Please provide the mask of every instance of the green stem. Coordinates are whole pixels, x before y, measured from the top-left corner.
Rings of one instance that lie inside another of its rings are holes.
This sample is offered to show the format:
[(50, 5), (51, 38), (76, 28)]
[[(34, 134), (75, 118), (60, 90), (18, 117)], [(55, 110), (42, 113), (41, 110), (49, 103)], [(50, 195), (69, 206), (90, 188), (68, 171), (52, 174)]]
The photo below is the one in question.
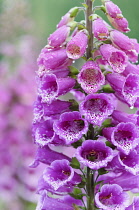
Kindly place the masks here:
[[(87, 210), (95, 210), (94, 201), (94, 196), (95, 180), (94, 182), (95, 171), (87, 167), (87, 178), (86, 182), (87, 198)], [(86, 12), (86, 26), (89, 36), (88, 42), (88, 46), (86, 52), (87, 59), (90, 59), (88, 58), (93, 57), (92, 53), (93, 47), (93, 40), (92, 25), (92, 20), (89, 19), (89, 18), (92, 14), (93, 5), (92, 0), (86, 0), (87, 7)], [(87, 133), (87, 139), (93, 139), (94, 134), (94, 130), (91, 124), (89, 127), (88, 135)]]

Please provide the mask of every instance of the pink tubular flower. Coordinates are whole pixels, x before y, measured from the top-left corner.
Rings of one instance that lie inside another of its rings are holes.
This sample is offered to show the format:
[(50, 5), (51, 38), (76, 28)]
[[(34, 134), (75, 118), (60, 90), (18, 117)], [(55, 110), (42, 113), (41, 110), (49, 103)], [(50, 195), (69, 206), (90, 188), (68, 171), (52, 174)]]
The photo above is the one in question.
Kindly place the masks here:
[(38, 95), (41, 96), (42, 100), (42, 102), (47, 103), (51, 103), (57, 96), (62, 95), (68, 92), (74, 87), (75, 83), (75, 79), (69, 77), (65, 78), (55, 78), (57, 77), (53, 74), (46, 74), (40, 79), (38, 87)]
[(122, 33), (116, 30), (112, 30), (110, 33), (110, 37), (113, 44), (113, 45), (122, 50), (128, 55), (129, 59), (133, 62), (137, 62), (138, 60), (138, 53), (139, 53), (138, 49), (138, 45), (137, 41), (129, 38), (129, 37)]
[(125, 154), (129, 154), (129, 152), (137, 146), (138, 142), (138, 131), (136, 127), (133, 123), (129, 122), (125, 123), (121, 122), (123, 123), (119, 123), (116, 127), (112, 127), (104, 128), (103, 131), (103, 135), (110, 140), (112, 144), (116, 146), (118, 150), (122, 151)]
[(127, 32), (131, 30), (128, 27), (128, 23), (127, 19), (123, 17), (122, 13), (119, 7), (111, 1), (106, 1), (105, 3), (106, 13), (107, 11), (107, 16), (111, 24), (118, 30), (122, 32)]
[(103, 41), (107, 40), (108, 36), (109, 36), (109, 32), (107, 27), (105, 23), (101, 18), (98, 18), (94, 20), (93, 23), (93, 32), (95, 37), (99, 40)]
[(103, 121), (110, 115), (111, 115), (115, 108), (115, 105), (112, 97), (111, 94), (99, 93), (101, 94), (91, 94), (87, 96), (83, 102), (81, 102), (80, 107), (80, 111), (83, 116), (84, 114), (85, 119), (89, 122), (95, 125), (99, 125), (100, 126)]
[(95, 197), (95, 201), (98, 208), (105, 210), (125, 210), (125, 207), (127, 207), (129, 202), (129, 197), (127, 193), (123, 191), (123, 190), (120, 186), (116, 184), (111, 184), (113, 185), (105, 184), (107, 185), (103, 185), (100, 192), (97, 193)]
[(135, 74), (130, 74), (126, 77), (123, 76), (118, 74), (119, 73), (110, 73), (112, 74), (107, 74), (106, 78), (108, 82), (109, 82), (111, 86), (115, 91), (115, 95), (121, 100), (125, 101), (131, 106), (133, 106), (135, 102), (139, 96), (139, 75)]
[(72, 38), (67, 44), (66, 50), (67, 54), (68, 57), (72, 59), (77, 59), (81, 57), (82, 57), (85, 52), (87, 45), (87, 41), (88, 39), (86, 34), (85, 31), (81, 30), (82, 31), (77, 32), (75, 36), (73, 37)]
[(70, 59), (68, 58), (66, 53), (66, 49), (56, 49), (46, 48), (47, 47), (43, 48), (37, 60), (37, 65), (38, 63), (39, 68), (38, 72), (37, 72), (39, 76), (42, 76), (44, 73), (44, 71), (49, 70), (54, 70), (60, 68), (58, 67), (63, 67), (66, 62), (66, 64), (68, 63)]
[(105, 60), (107, 60), (107, 61), (114, 71), (119, 73), (123, 72), (128, 62), (128, 59), (126, 55), (123, 51), (117, 49), (111, 45), (109, 44), (105, 44), (100, 46), (100, 52)]
[(76, 111), (72, 112), (66, 112), (62, 114), (61, 115), (59, 120), (55, 122), (53, 127), (56, 134), (60, 136), (59, 137), (63, 139), (67, 145), (68, 145), (79, 140), (83, 135), (84, 134), (86, 133), (88, 129), (88, 125), (87, 121), (82, 118), (80, 113)]
[(59, 47), (64, 44), (64, 43), (70, 32), (70, 27), (69, 27), (65, 25), (63, 25), (63, 26), (57, 29), (54, 33), (49, 36), (48, 40), (48, 44), (53, 47)]
[(81, 86), (86, 93), (93, 93), (100, 89), (100, 86), (104, 84), (105, 82), (105, 78), (98, 65), (93, 61), (87, 61), (82, 67), (80, 73), (78, 75), (78, 81), (81, 85)]
[(107, 166), (108, 162), (110, 162), (113, 158), (114, 157), (113, 152), (111, 148), (106, 146), (105, 143), (99, 140), (88, 140), (84, 142), (83, 142), (82, 146), (78, 147), (75, 155), (79, 162), (83, 164), (83, 165), (95, 170), (99, 169), (103, 167)]

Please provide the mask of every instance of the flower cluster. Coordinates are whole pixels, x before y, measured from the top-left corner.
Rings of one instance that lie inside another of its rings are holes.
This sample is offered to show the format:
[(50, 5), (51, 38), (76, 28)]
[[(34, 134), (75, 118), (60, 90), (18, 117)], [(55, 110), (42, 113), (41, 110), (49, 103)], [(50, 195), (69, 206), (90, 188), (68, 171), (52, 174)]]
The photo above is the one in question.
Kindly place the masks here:
[[(37, 83), (37, 98), (34, 104), (33, 137), (36, 144), (38, 144), (38, 149), (32, 167), (36, 167), (41, 163), (46, 164), (46, 168), (39, 180), (38, 187), (38, 192), (41, 196), (36, 210), (68, 210), (81, 209), (90, 210), (94, 209), (111, 210), (128, 210), (133, 208), (138, 209), (139, 199), (135, 197), (132, 204), (129, 201), (129, 197), (126, 191), (139, 192), (139, 164), (138, 111), (132, 115), (121, 111), (121, 103), (128, 111), (133, 107), (139, 107), (139, 68), (136, 64), (138, 59), (139, 45), (136, 39), (130, 39), (123, 32), (129, 32), (128, 22), (124, 17), (119, 7), (109, 0), (102, 0), (103, 5), (99, 7), (94, 7), (93, 12), (99, 8), (106, 14), (112, 26), (105, 22), (101, 17), (96, 14), (92, 15), (92, 0), (87, 0), (83, 8), (73, 8), (66, 13), (58, 24), (56, 31), (49, 36), (47, 45), (42, 50), (37, 60), (38, 68), (36, 79)], [(76, 22), (75, 17), (81, 10), (85, 10), (87, 21)], [(79, 58), (83, 58), (84, 64), (78, 69), (71, 65)]]

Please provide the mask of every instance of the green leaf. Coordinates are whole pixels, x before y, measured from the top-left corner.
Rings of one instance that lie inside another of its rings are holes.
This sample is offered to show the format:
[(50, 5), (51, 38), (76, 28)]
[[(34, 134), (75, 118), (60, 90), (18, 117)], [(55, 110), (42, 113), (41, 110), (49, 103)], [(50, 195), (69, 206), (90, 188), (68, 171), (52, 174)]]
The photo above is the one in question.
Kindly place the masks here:
[(80, 169), (80, 164), (76, 157), (73, 157), (71, 161), (70, 167), (71, 166), (72, 168), (79, 169)]

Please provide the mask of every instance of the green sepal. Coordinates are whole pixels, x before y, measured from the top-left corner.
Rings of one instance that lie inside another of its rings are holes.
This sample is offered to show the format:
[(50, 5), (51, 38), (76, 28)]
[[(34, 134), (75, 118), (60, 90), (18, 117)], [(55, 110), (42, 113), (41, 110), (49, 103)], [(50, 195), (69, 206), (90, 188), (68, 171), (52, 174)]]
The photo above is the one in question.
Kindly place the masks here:
[(73, 157), (70, 164), (71, 167), (76, 169), (80, 169), (80, 164), (76, 157)]
[(104, 91), (102, 92), (109, 93), (114, 93), (115, 92), (108, 83), (107, 85), (104, 85), (102, 89)]
[(79, 111), (79, 105), (76, 100), (72, 99), (69, 99), (70, 104), (71, 102), (70, 110), (73, 111)]
[(105, 14), (106, 13), (106, 9), (105, 6), (101, 5), (100, 9), (101, 7), (101, 12), (102, 10)]
[(82, 180), (77, 186), (80, 188), (84, 188), (84, 187), (86, 184), (86, 182)]
[(68, 66), (68, 67), (70, 70), (71, 74), (77, 75), (79, 72), (79, 70), (73, 66)]
[(75, 21), (71, 21), (66, 25), (69, 26), (71, 31), (73, 31), (77, 25), (77, 22)]
[(88, 7), (88, 5), (84, 3), (81, 4), (87, 9)]
[(76, 199), (80, 199), (80, 200), (84, 197), (82, 196), (86, 196), (86, 194), (83, 194), (81, 189), (77, 188), (74, 188), (73, 192), (71, 193), (69, 193), (69, 195)]
[(101, 175), (108, 173), (108, 171), (103, 168), (101, 168), (98, 170), (98, 174)]
[(82, 30), (87, 28), (83, 25), (81, 24), (80, 24), (78, 26), (78, 30)]
[[(77, 148), (82, 145), (82, 139), (79, 140), (71, 144), (74, 148)], [(77, 111), (78, 111), (78, 110), (77, 109)]]
[(102, 124), (103, 127), (110, 127), (112, 122), (113, 121), (109, 118), (105, 120)]
[(76, 17), (79, 11), (79, 8), (77, 7), (75, 7), (71, 9), (70, 12), (70, 17), (73, 18), (71, 17)]
[(106, 146), (111, 147), (109, 148), (115, 149), (116, 147), (112, 144), (110, 143), (112, 142), (106, 141)]
[(99, 181), (95, 183), (95, 186), (102, 183), (104, 181)]

